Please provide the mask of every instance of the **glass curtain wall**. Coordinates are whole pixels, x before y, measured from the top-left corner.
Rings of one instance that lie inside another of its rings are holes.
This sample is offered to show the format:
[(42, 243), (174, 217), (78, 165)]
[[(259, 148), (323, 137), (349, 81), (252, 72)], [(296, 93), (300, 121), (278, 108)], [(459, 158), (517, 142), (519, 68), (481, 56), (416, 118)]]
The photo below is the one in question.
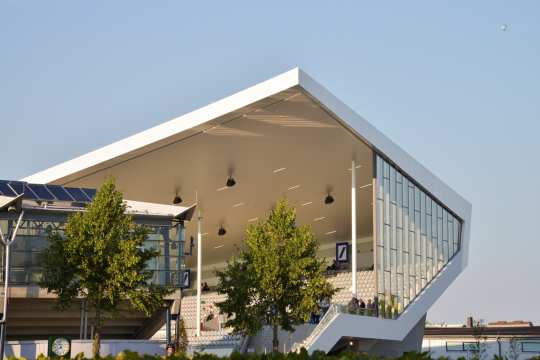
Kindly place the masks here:
[[(58, 231), (62, 234), (65, 224), (65, 216), (46, 217), (41, 215), (33, 218), (32, 214), (28, 214), (22, 222), (19, 228), (15, 242), (11, 245), (10, 274), (10, 280), (11, 284), (29, 285), (37, 284), (41, 278), (42, 272), (40, 254), (48, 245), (48, 231)], [(158, 224), (154, 221), (145, 221), (145, 219), (136, 219), (137, 223), (147, 226), (149, 232), (147, 241), (143, 245), (147, 248), (153, 248), (159, 251), (159, 256), (148, 262), (147, 268), (154, 273), (150, 281), (153, 283), (178, 287), (180, 279), (180, 272), (184, 267), (184, 226), (182, 222), (174, 226), (162, 223)], [(0, 226), (4, 234), (10, 234), (17, 221), (8, 217), (0, 219)], [(0, 265), (3, 269), (5, 259), (4, 254), (4, 247), (0, 245)], [(0, 276), (3, 282), (3, 271)]]
[(159, 256), (151, 260), (146, 266), (153, 271), (153, 276), (151, 282), (160, 284), (164, 284), (176, 287), (180, 286), (180, 273), (184, 267), (184, 254), (185, 232), (184, 225), (181, 221), (176, 227), (164, 226), (148, 226), (149, 232), (147, 241), (145, 243), (145, 248), (153, 248), (159, 251)]
[(379, 316), (387, 318), (396, 318), (449, 261), (460, 248), (461, 221), (427, 193), (420, 188), (409, 178), (381, 157), (376, 154), (376, 228), (375, 232), (376, 242), (377, 291)]

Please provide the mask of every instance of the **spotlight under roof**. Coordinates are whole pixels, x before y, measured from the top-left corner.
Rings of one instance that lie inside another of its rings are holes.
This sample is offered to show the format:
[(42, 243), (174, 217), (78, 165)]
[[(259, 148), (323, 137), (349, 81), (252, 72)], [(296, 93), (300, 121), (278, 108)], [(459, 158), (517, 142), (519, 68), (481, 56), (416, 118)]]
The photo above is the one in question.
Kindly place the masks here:
[(235, 186), (236, 182), (234, 178), (231, 175), (227, 180), (226, 185), (227, 187), (231, 187)]
[(333, 203), (334, 201), (333, 195), (329, 194), (325, 197), (324, 202), (324, 203), (328, 205)]
[(177, 205), (178, 204), (182, 203), (183, 200), (182, 199), (179, 195), (176, 195), (173, 200), (173, 204)]
[(226, 233), (226, 231), (224, 227), (222, 226), (221, 225), (218, 231), (218, 236), (224, 236)]

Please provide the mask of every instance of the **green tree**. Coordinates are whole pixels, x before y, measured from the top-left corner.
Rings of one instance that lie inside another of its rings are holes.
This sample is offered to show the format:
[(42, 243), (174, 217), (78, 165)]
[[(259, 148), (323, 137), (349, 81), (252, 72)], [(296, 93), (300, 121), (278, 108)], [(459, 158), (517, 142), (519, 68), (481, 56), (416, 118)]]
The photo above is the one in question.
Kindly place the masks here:
[(108, 179), (100, 188), (95, 198), (84, 211), (69, 216), (64, 233), (54, 232), (49, 233), (49, 246), (42, 254), (44, 271), (40, 286), (57, 295), (56, 305), (60, 311), (67, 310), (77, 299), (84, 299), (87, 307), (93, 314), (94, 327), (93, 350), (94, 359), (99, 356), (102, 326), (104, 318), (116, 315), (121, 302), (128, 300), (134, 309), (144, 312), (148, 317), (163, 305), (163, 297), (170, 291), (166, 287), (147, 283), (153, 274), (145, 268), (146, 262), (159, 254), (155, 249), (143, 249), (143, 244), (147, 237), (147, 229), (134, 223), (130, 215), (126, 213), (126, 207), (121, 193), (116, 189), (114, 179)]
[(318, 244), (309, 226), (296, 227), (296, 211), (290, 208), (285, 200), (280, 200), (276, 205), (266, 220), (247, 227), (244, 249), (230, 259), (224, 271), (215, 271), (218, 278), (218, 292), (227, 295), (226, 301), (217, 304), (221, 313), (227, 314), (227, 321), (225, 325), (233, 328), (234, 332), (253, 335), (266, 324), (271, 325), (273, 330), (273, 351), (277, 352), (279, 347), (278, 334), (279, 327), (287, 331), (294, 331), (294, 325), (305, 323), (313, 312), (318, 310), (318, 300), (332, 296), (336, 291), (326, 279), (323, 272), (324, 260), (317, 257)]

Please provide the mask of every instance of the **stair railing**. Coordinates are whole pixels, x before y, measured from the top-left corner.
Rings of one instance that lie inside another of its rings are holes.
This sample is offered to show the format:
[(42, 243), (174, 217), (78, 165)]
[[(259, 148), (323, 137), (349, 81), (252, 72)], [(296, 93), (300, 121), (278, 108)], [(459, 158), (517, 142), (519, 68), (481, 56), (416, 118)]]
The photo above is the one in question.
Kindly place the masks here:
[(301, 349), (303, 347), (307, 349), (311, 346), (318, 336), (320, 334), (324, 331), (340, 312), (338, 305), (332, 304), (328, 310), (323, 316), (320, 321), (310, 334), (306, 339), (299, 343), (295, 343), (291, 349), (292, 352), (299, 352)]

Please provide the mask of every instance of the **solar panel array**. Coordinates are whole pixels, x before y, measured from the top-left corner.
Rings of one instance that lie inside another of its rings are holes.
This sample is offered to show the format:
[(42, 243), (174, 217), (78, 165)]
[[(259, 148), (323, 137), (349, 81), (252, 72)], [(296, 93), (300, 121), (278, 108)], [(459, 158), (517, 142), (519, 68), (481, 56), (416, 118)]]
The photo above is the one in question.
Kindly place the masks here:
[(42, 201), (52, 201), (73, 202), (84, 203), (91, 202), (94, 198), (96, 194), (96, 189), (69, 187), (65, 187), (60, 185), (40, 184), (35, 184), (17, 181), (0, 180), (0, 195), (15, 197), (23, 193), (23, 199)]

